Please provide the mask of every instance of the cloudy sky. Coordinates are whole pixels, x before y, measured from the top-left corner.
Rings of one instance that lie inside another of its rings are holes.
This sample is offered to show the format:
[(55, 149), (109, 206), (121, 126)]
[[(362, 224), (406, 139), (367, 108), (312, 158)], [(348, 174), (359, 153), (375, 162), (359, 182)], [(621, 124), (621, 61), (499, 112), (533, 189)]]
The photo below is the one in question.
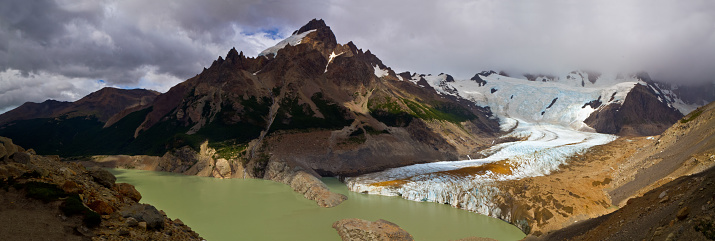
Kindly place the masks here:
[(0, 4), (0, 114), (29, 100), (39, 102), (49, 99), (72, 101), (105, 86), (128, 88), (146, 88), (162, 91), (198, 73), (220, 55), (224, 56), (232, 46), (252, 57), (276, 43), (313, 18), (322, 18), (334, 31), (340, 44), (352, 41), (360, 48), (369, 49), (395, 70), (437, 74), (445, 71), (458, 78), (468, 78), (482, 70), (505, 70), (511, 73), (561, 73), (577, 69), (589, 69), (607, 72), (646, 70), (655, 78), (680, 83), (715, 81), (715, 0), (556, 1), (446, 0), (438, 1), (380, 0), (349, 1), (245, 0), (232, 1), (144, 0), (2, 0)]

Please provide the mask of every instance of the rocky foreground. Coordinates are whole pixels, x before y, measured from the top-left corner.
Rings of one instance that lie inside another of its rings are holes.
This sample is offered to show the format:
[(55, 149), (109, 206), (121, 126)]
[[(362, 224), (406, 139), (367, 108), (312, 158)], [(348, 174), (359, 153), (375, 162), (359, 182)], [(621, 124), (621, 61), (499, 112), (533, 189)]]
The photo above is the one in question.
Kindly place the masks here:
[(116, 178), (106, 170), (98, 168), (88, 169), (79, 164), (61, 162), (57, 156), (37, 156), (32, 149), (27, 150), (15, 144), (8, 138), (0, 137), (0, 240), (202, 240), (201, 237), (178, 219), (173, 220), (167, 217), (165, 213), (148, 204), (140, 204), (141, 195), (132, 185), (124, 183), (115, 183)]

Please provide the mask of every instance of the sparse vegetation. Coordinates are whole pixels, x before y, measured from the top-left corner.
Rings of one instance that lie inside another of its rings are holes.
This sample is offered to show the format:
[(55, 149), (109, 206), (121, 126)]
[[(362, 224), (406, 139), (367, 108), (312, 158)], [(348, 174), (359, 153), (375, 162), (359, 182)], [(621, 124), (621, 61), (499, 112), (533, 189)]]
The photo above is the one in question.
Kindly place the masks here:
[(210, 142), (209, 147), (216, 149), (216, 158), (223, 158), (228, 160), (240, 157), (245, 155), (247, 147), (247, 143), (237, 143), (234, 139), (229, 141), (217, 142)]
[(426, 104), (404, 98), (398, 100), (408, 108), (406, 109), (388, 96), (383, 99), (384, 102), (370, 102), (368, 105), (372, 116), (389, 126), (407, 126), (411, 120), (408, 116), (419, 118), (425, 120), (435, 120), (446, 121), (458, 124), (462, 122), (476, 118), (470, 111), (458, 105), (449, 103), (435, 102), (430, 104)]
[(694, 228), (696, 231), (700, 232), (707, 238), (711, 240), (715, 240), (715, 223), (711, 220), (701, 219), (698, 223)]
[(681, 123), (687, 123), (693, 120), (702, 114), (702, 110), (696, 110), (687, 117), (687, 116), (680, 120)]
[(337, 104), (329, 100), (325, 99), (320, 91), (311, 97), (311, 100), (315, 105), (324, 118), (316, 117), (316, 114), (307, 103), (299, 104), (299, 97), (285, 97), (281, 100), (280, 107), (271, 128), (271, 132), (282, 130), (302, 130), (314, 128), (319, 129), (338, 129), (350, 124), (352, 120), (347, 118), (348, 114), (346, 110)]

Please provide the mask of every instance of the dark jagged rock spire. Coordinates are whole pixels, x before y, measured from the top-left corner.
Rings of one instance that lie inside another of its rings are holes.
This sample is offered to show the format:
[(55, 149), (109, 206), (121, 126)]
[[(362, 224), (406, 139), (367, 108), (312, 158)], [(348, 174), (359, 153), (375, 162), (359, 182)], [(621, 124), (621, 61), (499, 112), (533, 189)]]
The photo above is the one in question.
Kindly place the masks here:
[(307, 24), (303, 26), (299, 29), (294, 32), (293, 34), (300, 34), (304, 32), (312, 30), (316, 30), (324, 28), (331, 29), (325, 24), (324, 20), (320, 19), (321, 20), (313, 19), (312, 20), (307, 23)]

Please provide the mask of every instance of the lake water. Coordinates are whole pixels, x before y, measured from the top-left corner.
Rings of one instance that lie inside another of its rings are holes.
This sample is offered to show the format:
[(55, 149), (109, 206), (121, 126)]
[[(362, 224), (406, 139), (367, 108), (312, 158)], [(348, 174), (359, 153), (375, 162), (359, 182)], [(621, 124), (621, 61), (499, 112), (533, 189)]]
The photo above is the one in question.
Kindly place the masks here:
[(208, 241), (223, 240), (340, 240), (339, 234), (331, 227), (333, 222), (346, 218), (359, 218), (373, 221), (383, 219), (397, 224), (411, 234), (417, 240), (452, 240), (472, 236), (488, 237), (500, 240), (519, 240), (525, 236), (519, 229), (503, 221), (436, 203), (407, 201), (401, 198), (361, 194), (348, 191), (347, 187), (334, 178), (322, 178), (331, 190), (348, 196), (348, 200), (333, 208), (323, 208), (293, 191), (289, 186), (271, 181), (251, 179), (221, 179), (183, 175), (170, 173), (134, 170), (110, 169), (116, 175), (117, 181), (133, 184), (142, 195), (141, 203), (149, 203), (164, 211), (172, 219), (179, 218)]

